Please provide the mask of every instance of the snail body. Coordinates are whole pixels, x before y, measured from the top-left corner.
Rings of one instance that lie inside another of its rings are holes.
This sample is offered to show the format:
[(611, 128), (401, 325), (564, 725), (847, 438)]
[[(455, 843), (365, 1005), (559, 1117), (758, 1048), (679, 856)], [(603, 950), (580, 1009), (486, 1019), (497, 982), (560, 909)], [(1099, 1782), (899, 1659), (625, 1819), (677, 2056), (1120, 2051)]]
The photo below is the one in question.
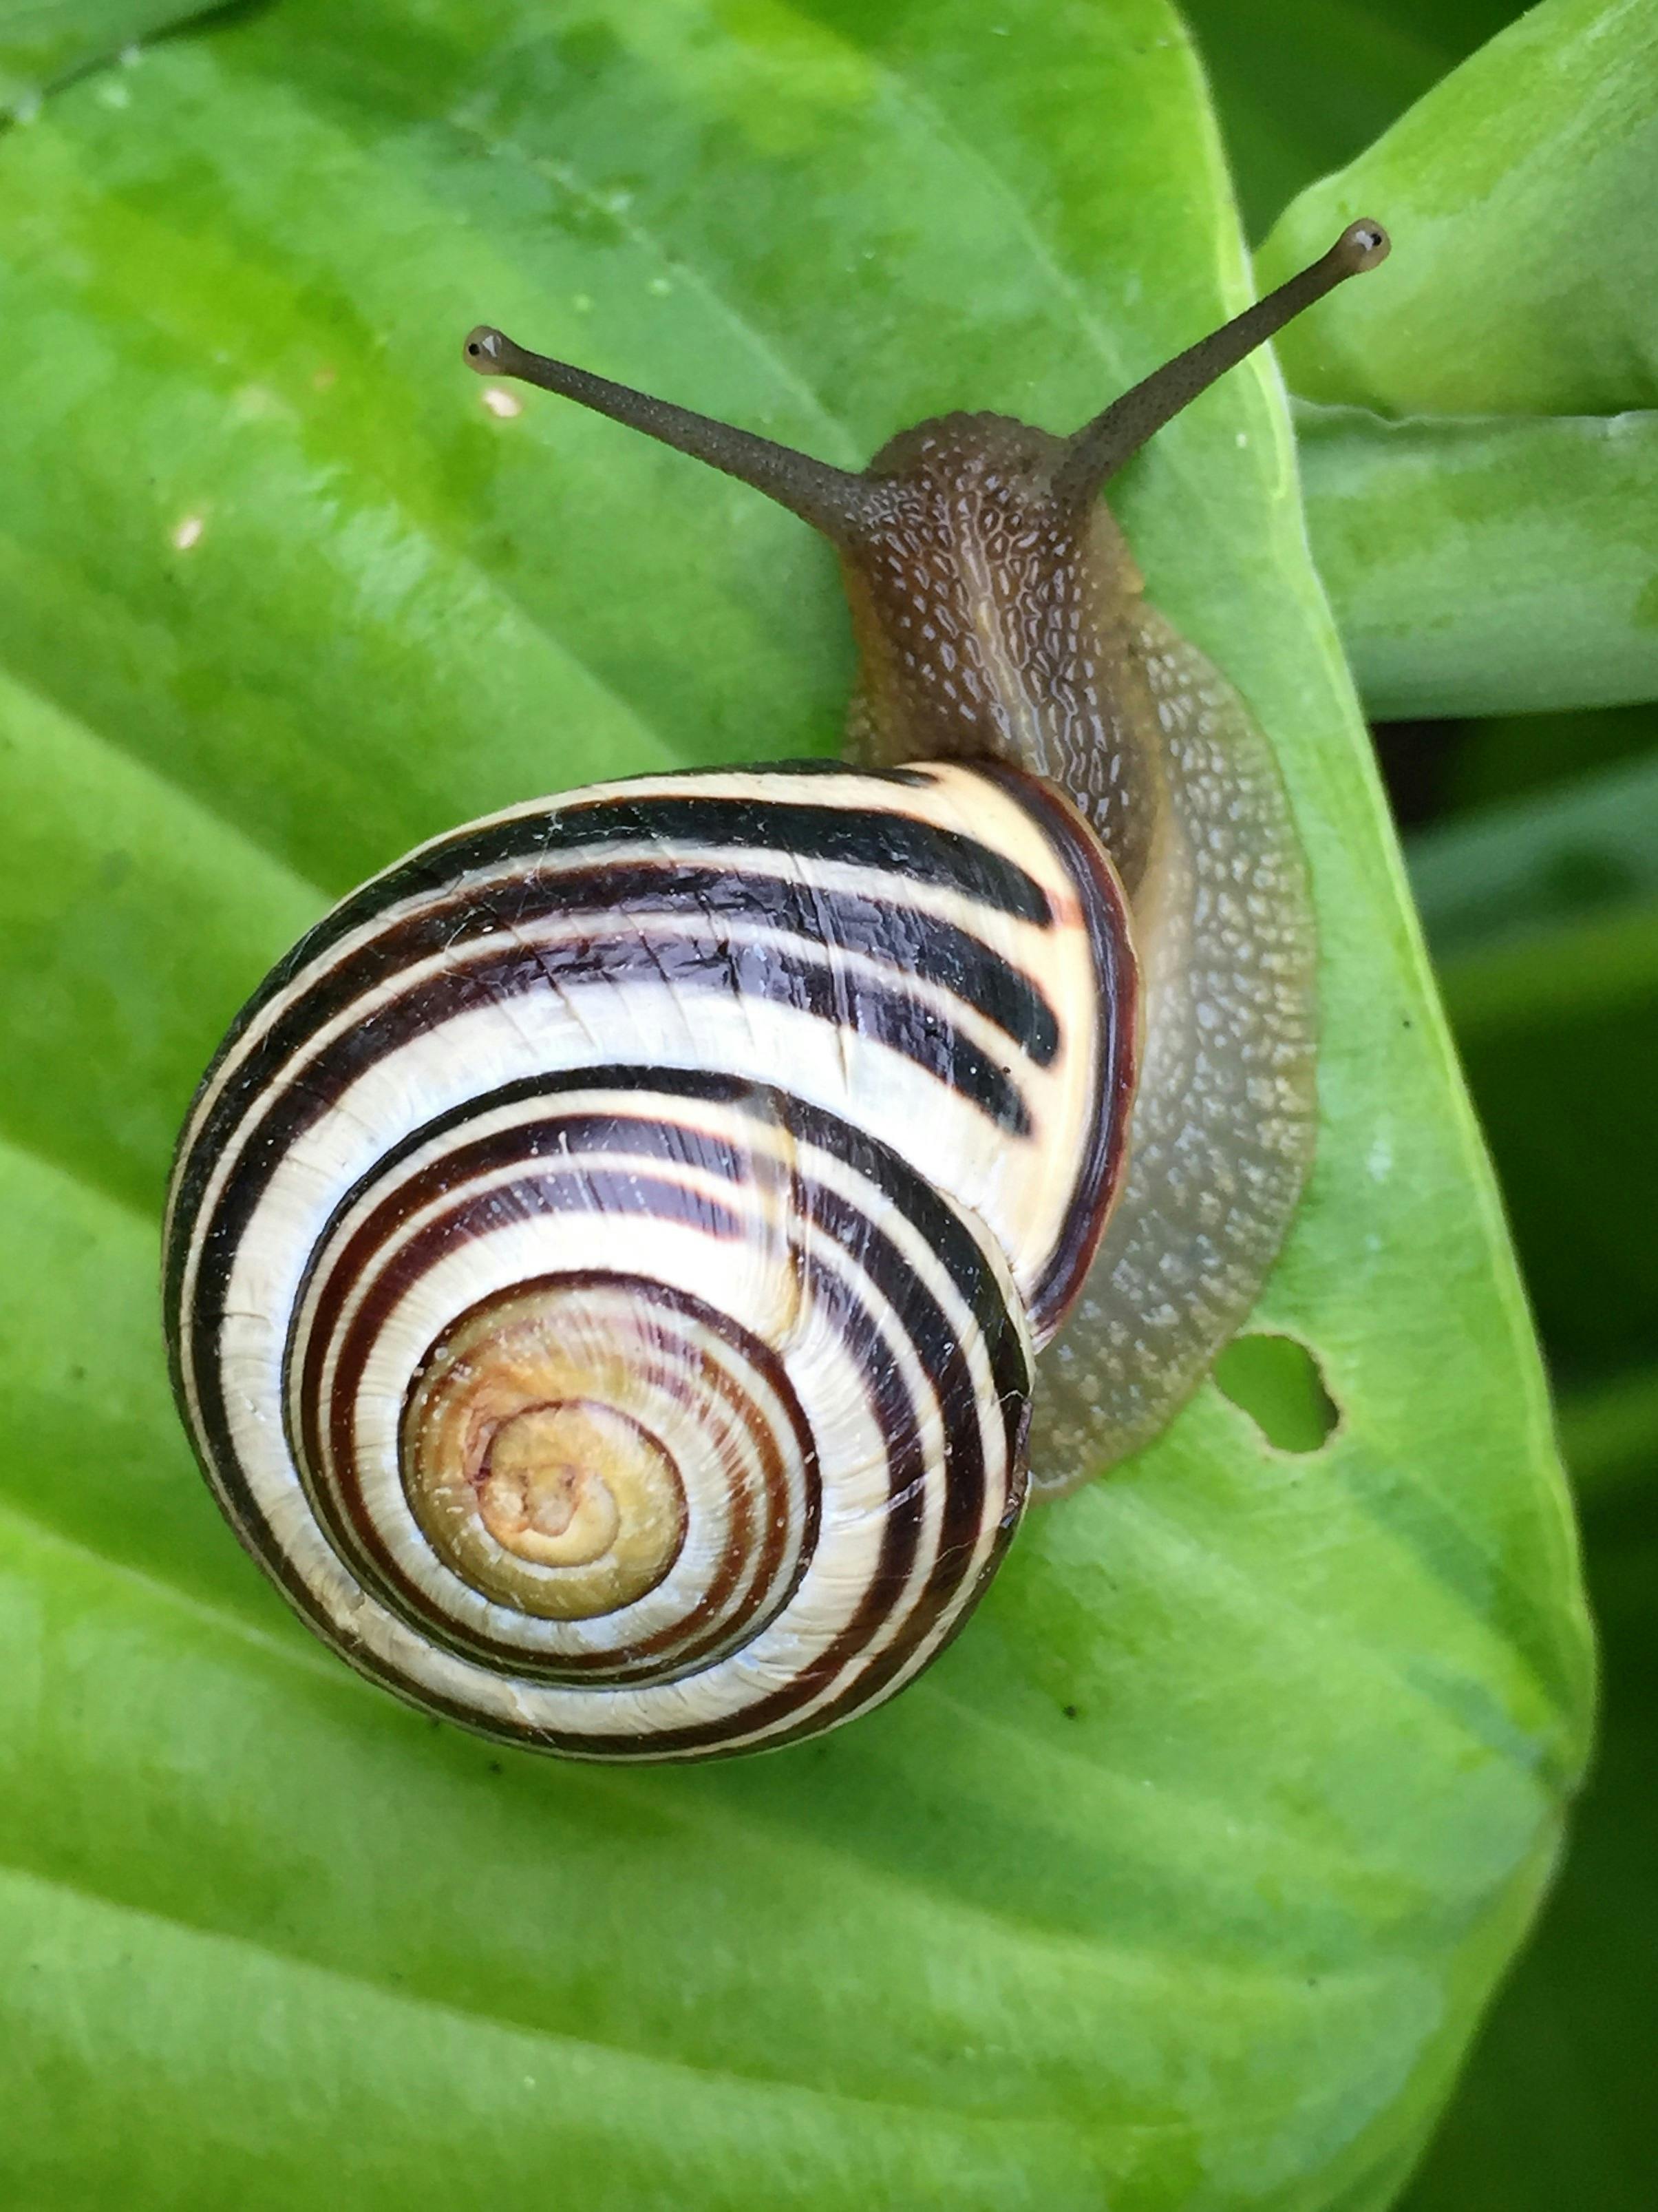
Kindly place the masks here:
[(1160, 1427), (1247, 1310), (1291, 1213), (1312, 1149), (1314, 951), (1303, 870), (1272, 755), (1222, 680), (1149, 609), (1098, 485), (1175, 407), (1310, 299), (1387, 250), (1375, 225), (1355, 225), (1325, 259), (1066, 440), (995, 416), (948, 416), (905, 433), (853, 476), (475, 332), (473, 365), (562, 390), (755, 483), (827, 532), (841, 552), (861, 660), (848, 737), (852, 763), (634, 780), (524, 805), (432, 841), (350, 896), (282, 962), (237, 1018), (182, 1133), (167, 1215), (165, 1305), (176, 1394), (202, 1463), (234, 1528), (298, 1608), (353, 1664), (415, 1702), (494, 1735), (591, 1759), (691, 1759), (779, 1744), (838, 1723), (900, 1688), (956, 1632), (1003, 1554), (1030, 1492), (1067, 1489)]

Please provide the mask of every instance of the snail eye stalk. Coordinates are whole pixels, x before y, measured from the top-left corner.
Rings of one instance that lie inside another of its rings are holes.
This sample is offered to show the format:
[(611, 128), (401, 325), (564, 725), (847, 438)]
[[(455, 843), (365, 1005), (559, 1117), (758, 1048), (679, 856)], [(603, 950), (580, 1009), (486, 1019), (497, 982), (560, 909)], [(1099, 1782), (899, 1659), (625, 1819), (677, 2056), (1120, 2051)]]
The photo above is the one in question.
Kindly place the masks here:
[(1072, 436), (1054, 487), (1062, 501), (1080, 506), (1092, 501), (1113, 475), (1164, 425), (1234, 366), (1339, 284), (1380, 264), (1390, 251), (1390, 240), (1380, 223), (1363, 218), (1349, 226), (1327, 252), (1225, 325), (1186, 349), (1126, 392)]

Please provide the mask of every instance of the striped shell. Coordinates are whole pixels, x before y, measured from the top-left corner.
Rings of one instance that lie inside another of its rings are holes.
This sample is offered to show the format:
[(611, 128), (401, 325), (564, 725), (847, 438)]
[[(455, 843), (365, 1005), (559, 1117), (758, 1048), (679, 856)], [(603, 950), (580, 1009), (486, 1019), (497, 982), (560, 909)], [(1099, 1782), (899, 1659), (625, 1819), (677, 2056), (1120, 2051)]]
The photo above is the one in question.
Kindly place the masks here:
[(831, 1726), (890, 1695), (941, 1649), (980, 1595), (1021, 1516), (1034, 1350), (1052, 1335), (1088, 1267), (1120, 1175), (1136, 1042), (1136, 977), (1120, 887), (1098, 842), (1053, 787), (1012, 769), (944, 765), (870, 774), (799, 768), (635, 781), (513, 809), (427, 845), (348, 898), (281, 964), (240, 1017), (201, 1088), (181, 1142), (168, 1220), (166, 1297), (176, 1389), (203, 1464), (233, 1525), (299, 1610), (360, 1669), (423, 1706), (495, 1735), (598, 1759), (686, 1758), (773, 1745)]

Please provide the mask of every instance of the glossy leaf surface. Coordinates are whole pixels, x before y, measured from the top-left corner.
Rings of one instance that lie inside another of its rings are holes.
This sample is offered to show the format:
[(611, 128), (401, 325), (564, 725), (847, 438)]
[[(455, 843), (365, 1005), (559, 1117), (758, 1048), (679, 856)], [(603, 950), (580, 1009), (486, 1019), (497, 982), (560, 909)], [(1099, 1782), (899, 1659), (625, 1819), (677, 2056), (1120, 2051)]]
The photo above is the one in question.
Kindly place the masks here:
[(234, 1548), (191, 1468), (168, 1403), (153, 1305), (155, 1218), (172, 1130), (223, 1021), (324, 899), (421, 836), (507, 799), (629, 769), (831, 748), (848, 659), (829, 556), (745, 492), (550, 401), (490, 395), (459, 363), (476, 319), (849, 463), (922, 414), (968, 404), (1069, 425), (1247, 297), (1235, 219), (1193, 58), (1157, 0), (1001, 9), (966, 32), (956, 7), (599, 5), (567, 21), (512, 0), (283, 6), (242, 15), (147, 58), (118, 112), (86, 80), (0, 143), (0, 315), (21, 337), (0, 430), (0, 757), (15, 840), (3, 901), (5, 1322), (0, 1333), (0, 2181), (15, 2200), (134, 2206), (1380, 2206), (1411, 2160), (1550, 1864), (1583, 1747), (1589, 1669), (1572, 1539), (1522, 1300), (1430, 990), (1348, 684), (1304, 548), (1287, 419), (1269, 368), (1242, 371), (1157, 441), (1115, 500), (1157, 600), (1234, 679), (1282, 749), (1324, 916), (1323, 1138), (1314, 1187), (1259, 1320), (1309, 1346), (1341, 1419), (1321, 1450), (1282, 1454), (1212, 1388), (1152, 1451), (1031, 1523), (969, 1633), (894, 1706), (818, 1745), (720, 1768), (610, 1775), (492, 1751), (377, 1696), (304, 1635)]
[(1280, 357), (1297, 397), (1334, 412), (1305, 414), (1309, 528), (1368, 707), (1376, 715), (1461, 714), (1612, 704), (1658, 693), (1658, 542), (1651, 522), (1658, 422), (1658, 240), (1649, 205), (1658, 158), (1658, 19), (1644, 0), (1546, 0), (1456, 69), (1345, 169), (1309, 187), (1279, 220), (1256, 258), (1260, 282), (1275, 283), (1351, 216), (1370, 213), (1389, 223), (1396, 250), (1371, 285), (1346, 288), (1317, 323), (1285, 332)]
[[(45, 92), (56, 83), (112, 56), (119, 56), (127, 66), (137, 65), (143, 42), (211, 9), (216, 0), (0, 0), (0, 117), (9, 113), (25, 120), (33, 119)], [(119, 109), (131, 95), (118, 76), (106, 79), (100, 94), (106, 105)]]
[(1279, 353), (1292, 388), (1309, 400), (1369, 406), (1382, 415), (1603, 414), (1658, 404), (1658, 237), (1650, 221), (1650, 183), (1658, 154), (1658, 21), (1645, 0), (1545, 0), (1453, 72), (1348, 167), (1307, 190), (1276, 225), (1259, 255), (1261, 279), (1273, 281), (1351, 214), (1385, 211), (1399, 249), (1371, 287), (1347, 287), (1317, 327), (1286, 332)]
[(1606, 416), (1421, 417), (1391, 423), (1360, 410), (1301, 405), (1295, 410), (1310, 536), (1368, 710), (1378, 720), (1595, 708), (1658, 697), (1658, 410), (1634, 410)]
[(1444, 75), (1523, 10), (1522, 0), (1257, 0), (1242, 9), (1233, 0), (1187, 0), (1182, 13), (1199, 42), (1235, 173), (1238, 202), (1250, 238), (1260, 239), (1294, 196), (1314, 180), (1353, 160)]

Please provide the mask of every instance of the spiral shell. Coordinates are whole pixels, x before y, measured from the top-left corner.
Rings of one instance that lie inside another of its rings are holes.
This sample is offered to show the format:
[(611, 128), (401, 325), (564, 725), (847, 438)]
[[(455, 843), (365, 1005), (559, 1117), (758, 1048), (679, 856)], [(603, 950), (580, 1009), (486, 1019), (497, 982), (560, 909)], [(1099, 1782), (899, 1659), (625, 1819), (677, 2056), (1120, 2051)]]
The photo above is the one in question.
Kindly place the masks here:
[(1098, 843), (1053, 788), (1016, 770), (943, 765), (871, 774), (797, 769), (640, 780), (513, 809), (427, 845), (348, 898), (297, 947), (244, 1011), (203, 1084), (182, 1138), (168, 1218), (166, 1300), (176, 1388), (203, 1465), (237, 1532), (296, 1606), (359, 1668), (419, 1704), (492, 1735), (599, 1759), (693, 1758), (786, 1741), (833, 1725), (887, 1696), (926, 1662), (966, 1617), (1022, 1512), (1033, 1349), (1052, 1334), (1088, 1266), (1120, 1175), (1136, 1042), (1135, 975), (1120, 888)]

